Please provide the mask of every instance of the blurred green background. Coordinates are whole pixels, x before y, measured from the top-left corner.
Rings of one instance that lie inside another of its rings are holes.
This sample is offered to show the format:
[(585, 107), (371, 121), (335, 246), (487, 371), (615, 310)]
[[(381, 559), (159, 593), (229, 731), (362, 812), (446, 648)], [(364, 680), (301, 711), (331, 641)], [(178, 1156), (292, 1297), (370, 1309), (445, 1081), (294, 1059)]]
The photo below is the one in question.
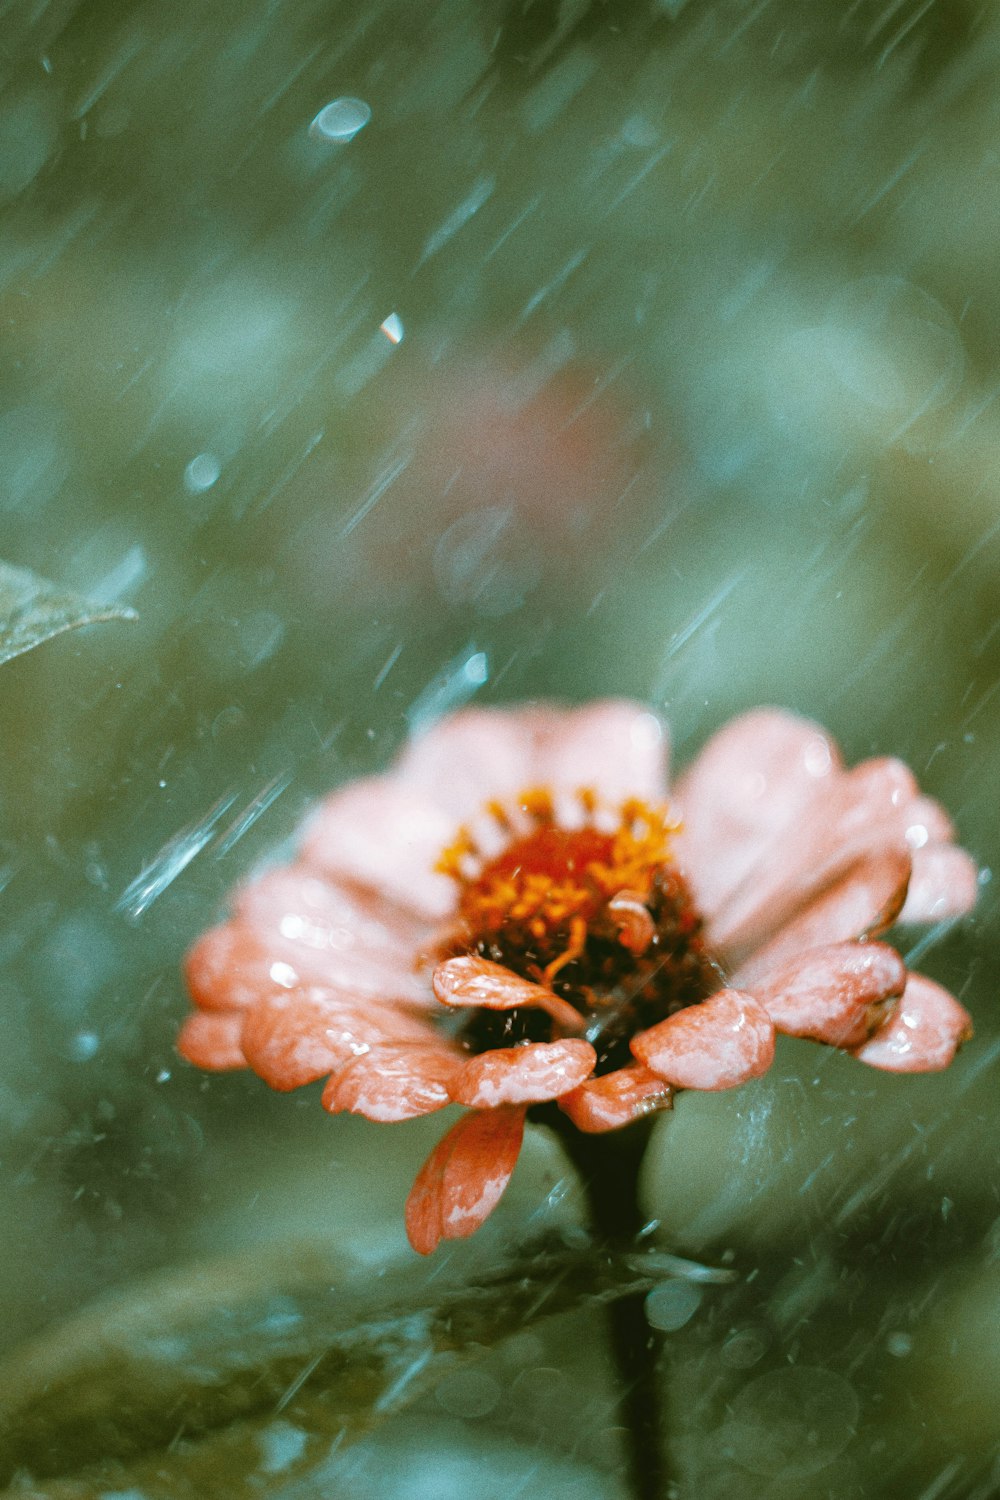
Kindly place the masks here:
[[(673, 1249), (740, 1269), (669, 1336), (687, 1495), (987, 1495), (998, 1442), (996, 1077), (995, 806), (1000, 764), (1000, 483), (998, 15), (970, 0), (605, 0), (192, 3), (12, 2), (0, 11), (0, 555), (96, 598), (134, 605), (140, 620), (56, 640), (0, 672), (0, 1148), (6, 1205), (0, 1235), (10, 1347), (136, 1274), (290, 1236), (320, 1236), (380, 1266), (404, 1255), (400, 1205), (440, 1121), (386, 1130), (322, 1113), (312, 1090), (279, 1099), (251, 1076), (200, 1077), (172, 1052), (185, 1004), (178, 963), (239, 879), (292, 834), (310, 800), (346, 777), (384, 767), (411, 727), (459, 703), (634, 694), (667, 716), (681, 763), (731, 712), (770, 701), (822, 719), (852, 758), (898, 753), (949, 808), (987, 875), (975, 920), (930, 937), (919, 963), (973, 1010), (978, 1037), (942, 1078), (891, 1079), (789, 1042), (768, 1078), (731, 1096), (686, 1096), (655, 1138), (647, 1205)], [(453, 1459), (455, 1493), (488, 1496), (504, 1434), (515, 1433), (546, 1494), (619, 1495), (615, 1454), (586, 1447), (586, 1407), (538, 1432), (502, 1403), (467, 1421), (434, 1397), (416, 1429)], [(751, 1383), (789, 1368), (813, 1372), (848, 1436), (806, 1474), (785, 1461), (775, 1429), (805, 1387), (778, 1399)], [(414, 1431), (397, 1421), (330, 1484), (416, 1496)], [(484, 1242), (508, 1244), (568, 1170), (538, 1139)], [(521, 1350), (525, 1369), (555, 1369), (582, 1334), (571, 1322), (557, 1353)]]

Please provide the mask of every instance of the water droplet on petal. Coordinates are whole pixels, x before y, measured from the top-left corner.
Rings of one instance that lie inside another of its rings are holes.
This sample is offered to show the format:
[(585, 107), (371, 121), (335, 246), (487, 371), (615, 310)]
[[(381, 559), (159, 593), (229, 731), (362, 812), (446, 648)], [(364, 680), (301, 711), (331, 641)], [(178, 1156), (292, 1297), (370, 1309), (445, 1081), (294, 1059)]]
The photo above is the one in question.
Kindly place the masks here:
[(191, 460), (185, 468), (184, 479), (185, 488), (192, 494), (200, 493), (212, 487), (221, 475), (221, 463), (212, 453), (202, 452)]

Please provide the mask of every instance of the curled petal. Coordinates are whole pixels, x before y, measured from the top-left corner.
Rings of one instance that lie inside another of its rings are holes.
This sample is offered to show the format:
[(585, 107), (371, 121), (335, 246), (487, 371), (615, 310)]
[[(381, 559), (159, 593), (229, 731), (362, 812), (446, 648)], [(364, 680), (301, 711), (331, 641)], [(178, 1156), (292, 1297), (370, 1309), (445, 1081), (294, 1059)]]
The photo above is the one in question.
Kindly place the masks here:
[(185, 1020), (177, 1041), (177, 1049), (187, 1060), (199, 1067), (211, 1071), (228, 1071), (247, 1067), (247, 1061), (240, 1045), (240, 1039), (243, 1017), (239, 1012), (222, 1012), (210, 1013), (196, 1012)]
[(655, 934), (655, 926), (651, 914), (641, 896), (634, 892), (620, 891), (608, 902), (607, 909), (618, 930), (619, 940), (623, 946), (638, 957), (647, 950)]
[(935, 922), (966, 914), (974, 907), (979, 893), (978, 869), (974, 861), (963, 849), (948, 843), (930, 843), (915, 850), (912, 856), (912, 873), (905, 903), (897, 919), (901, 922)]
[(445, 961), (437, 966), (433, 975), (434, 994), (441, 1003), (450, 1007), (476, 1007), (493, 1010), (507, 1010), (524, 1007), (544, 1008), (565, 1030), (577, 1031), (583, 1028), (583, 1018), (575, 1008), (546, 988), (515, 974), (504, 966), (472, 955), (467, 955)]
[(291, 987), (299, 982), (299, 974), (293, 967), (276, 956), (248, 926), (233, 920), (209, 930), (190, 950), (185, 961), (185, 971), (189, 992), (196, 1005), (208, 1011), (223, 1011), (247, 1008), (270, 993)]
[(531, 1043), (509, 1048), (486, 1051), (466, 1062), (451, 1089), (454, 1101), (480, 1109), (492, 1109), (502, 1105), (537, 1103), (555, 1099), (575, 1088), (592, 1072), (596, 1062), (596, 1053), (589, 1043), (575, 1038), (547, 1043)]
[(248, 1064), (273, 1088), (280, 1091), (292, 1090), (320, 1078), (380, 1044), (403, 1042), (434, 1044), (437, 1039), (432, 1027), (398, 1008), (314, 987), (295, 990), (270, 996), (246, 1013), (241, 1044)]
[(586, 1133), (601, 1133), (621, 1128), (639, 1117), (655, 1111), (671, 1107), (674, 1090), (662, 1078), (640, 1063), (633, 1063), (600, 1077), (589, 1079), (558, 1100), (559, 1107), (579, 1130)]
[(442, 919), (454, 907), (454, 886), (449, 879), (433, 870), (438, 856), (455, 835), (454, 819), (428, 799), (404, 788), (393, 777), (372, 777), (352, 784), (328, 797), (312, 820), (301, 847), (301, 858), (309, 865), (340, 880), (354, 881), (374, 888), (395, 903), (431, 920)]
[(562, 715), (539, 757), (539, 780), (554, 789), (575, 792), (582, 787), (595, 786), (603, 799), (637, 796), (655, 801), (665, 795), (668, 746), (666, 730), (659, 718), (641, 705), (623, 700), (605, 700)]
[(947, 991), (924, 976), (911, 973), (903, 994), (891, 1016), (855, 1053), (860, 1060), (882, 1070), (900, 1073), (921, 1073), (941, 1070), (949, 1066), (959, 1045), (973, 1035), (970, 1015)]
[(442, 1043), (433, 1046), (416, 1044), (375, 1046), (366, 1054), (351, 1061), (330, 1078), (322, 1095), (322, 1105), (331, 1112), (351, 1111), (378, 1122), (393, 1123), (435, 1111), (451, 1103), (450, 1086), (464, 1061), (464, 1054)]
[(466, 1238), (479, 1228), (493, 1210), (509, 1183), (520, 1151), (526, 1110), (507, 1107), (483, 1112), (473, 1111), (463, 1116), (439, 1142), (417, 1176), (406, 1204), (406, 1230), (411, 1245), (419, 1254), (430, 1254), (442, 1239)]
[(737, 1086), (768, 1071), (774, 1056), (774, 1027), (766, 1012), (752, 996), (725, 989), (701, 1003), (687, 1007), (634, 1037), (630, 1045), (634, 1056), (674, 1087), (712, 1091)]
[(879, 854), (865, 857), (814, 899), (761, 949), (740, 965), (732, 979), (735, 988), (752, 987), (758, 978), (801, 951), (829, 944), (874, 936), (886, 930), (897, 918), (905, 900), (911, 865), (909, 854), (898, 850), (886, 850)]
[(847, 942), (807, 951), (753, 987), (756, 1000), (765, 1008), (778, 1031), (848, 1049), (862, 1044), (883, 1018), (888, 1001), (902, 993), (907, 979), (905, 963), (893, 949), (883, 944)]
[(760, 709), (730, 722), (709, 741), (678, 785), (676, 800), (685, 827), (677, 838), (678, 856), (689, 878), (701, 911), (710, 919), (751, 870), (816, 797), (820, 797), (842, 765), (835, 743), (817, 724), (777, 709)]

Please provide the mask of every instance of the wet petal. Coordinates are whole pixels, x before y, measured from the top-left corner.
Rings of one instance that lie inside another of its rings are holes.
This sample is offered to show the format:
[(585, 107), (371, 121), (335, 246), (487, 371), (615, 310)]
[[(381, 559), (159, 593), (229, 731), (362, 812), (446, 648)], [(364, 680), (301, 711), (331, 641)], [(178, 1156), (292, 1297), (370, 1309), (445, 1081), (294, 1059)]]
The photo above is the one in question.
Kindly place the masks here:
[(778, 1031), (846, 1048), (855, 1047), (864, 1041), (883, 1017), (886, 1003), (903, 992), (907, 977), (905, 963), (893, 949), (883, 944), (850, 942), (808, 950), (753, 987), (754, 996), (767, 1011)]
[(700, 910), (710, 918), (773, 844), (815, 798), (821, 795), (842, 764), (835, 743), (817, 724), (776, 709), (760, 709), (733, 720), (710, 740), (678, 785), (675, 802), (685, 825), (677, 840), (678, 858), (691, 882)]
[(378, 1004), (367, 999), (340, 995), (317, 987), (289, 991), (265, 999), (246, 1013), (241, 1042), (247, 1062), (271, 1087), (281, 1091), (292, 1090), (328, 1074), (380, 1043), (413, 1042), (433, 1045), (438, 1040), (432, 1028), (411, 1014), (389, 1004)]
[(479, 1228), (493, 1210), (510, 1181), (522, 1143), (525, 1112), (524, 1108), (502, 1108), (488, 1111), (473, 1111), (462, 1117), (440, 1141), (417, 1176), (406, 1205), (406, 1230), (413, 1249), (421, 1254), (430, 1254), (442, 1239), (466, 1238)]
[(453, 1100), (479, 1109), (490, 1109), (509, 1104), (525, 1104), (552, 1100), (576, 1087), (592, 1072), (596, 1062), (596, 1053), (589, 1043), (575, 1038), (547, 1043), (534, 1043), (484, 1052), (466, 1062), (452, 1089)]
[(781, 963), (808, 949), (877, 935), (891, 926), (898, 916), (905, 899), (910, 870), (910, 856), (904, 852), (891, 850), (875, 856), (866, 857), (814, 899), (767, 944), (743, 963), (731, 978), (735, 988), (753, 987), (756, 981)]
[(583, 1028), (583, 1019), (573, 1006), (546, 988), (515, 974), (504, 966), (472, 955), (468, 955), (445, 961), (436, 967), (433, 976), (433, 986), (436, 997), (442, 1004), (452, 1007), (479, 1007), (492, 1010), (504, 1010), (526, 1007), (543, 1008), (566, 1030), (577, 1031)]
[(912, 774), (902, 762), (887, 758), (865, 762), (846, 773), (835, 775), (769, 849), (766, 860), (752, 868), (708, 926), (709, 943), (737, 960), (769, 939), (818, 894), (864, 857), (894, 850), (907, 851), (905, 809), (912, 804), (917, 788)]
[(539, 755), (538, 780), (556, 791), (595, 787), (604, 802), (634, 795), (654, 802), (665, 795), (669, 741), (660, 719), (645, 706), (625, 700), (606, 700), (562, 714), (549, 741)]
[(243, 1016), (237, 1012), (198, 1013), (188, 1016), (182, 1027), (177, 1042), (177, 1049), (188, 1061), (201, 1068), (212, 1071), (228, 1071), (247, 1067), (247, 1061), (240, 1045)]
[(430, 920), (440, 920), (454, 908), (454, 883), (433, 869), (439, 855), (455, 836), (455, 820), (432, 801), (404, 788), (395, 777), (371, 777), (350, 785), (326, 799), (313, 818), (301, 846), (301, 858), (320, 872), (375, 888), (393, 902)]
[(298, 864), (271, 871), (242, 890), (235, 901), (237, 916), (275, 960), (285, 961), (302, 979), (380, 996), (430, 1003), (427, 981), (415, 972), (414, 957), (428, 931), (426, 925), (408, 918), (387, 903), (338, 886), (318, 876), (306, 866)]
[(860, 1060), (882, 1070), (901, 1073), (916, 1073), (942, 1070), (950, 1064), (959, 1045), (972, 1035), (972, 1023), (968, 1012), (942, 987), (921, 975), (911, 974), (903, 994), (890, 1018), (854, 1053)]
[(189, 991), (194, 1002), (204, 1010), (217, 1011), (247, 1008), (269, 994), (299, 983), (299, 973), (287, 963), (277, 958), (246, 924), (234, 921), (210, 929), (190, 950), (185, 961), (185, 971)]
[(437, 1045), (379, 1045), (347, 1064), (329, 1080), (322, 1097), (323, 1106), (331, 1112), (350, 1111), (382, 1123), (397, 1122), (437, 1110), (452, 1102), (449, 1088), (465, 1060), (464, 1054), (442, 1042)]
[(899, 922), (935, 922), (966, 914), (974, 907), (979, 894), (978, 869), (974, 861), (963, 849), (948, 843), (930, 843), (915, 850), (912, 856), (912, 872), (906, 900), (898, 918)]
[(404, 788), (433, 802), (450, 814), (456, 824), (478, 812), (489, 798), (505, 800), (536, 781), (536, 745), (553, 721), (551, 711), (530, 708), (521, 710), (471, 709), (443, 718), (409, 743), (398, 760), (396, 772)]
[(600, 1077), (591, 1078), (558, 1100), (559, 1107), (579, 1130), (586, 1133), (599, 1133), (617, 1129), (648, 1113), (671, 1107), (674, 1091), (662, 1078), (640, 1063), (633, 1063)]
[(632, 1039), (631, 1050), (638, 1059), (674, 1087), (704, 1090), (718, 1090), (737, 1086), (768, 1071), (774, 1056), (774, 1027), (765, 1010), (751, 996), (726, 989), (699, 1004), (689, 1006)]

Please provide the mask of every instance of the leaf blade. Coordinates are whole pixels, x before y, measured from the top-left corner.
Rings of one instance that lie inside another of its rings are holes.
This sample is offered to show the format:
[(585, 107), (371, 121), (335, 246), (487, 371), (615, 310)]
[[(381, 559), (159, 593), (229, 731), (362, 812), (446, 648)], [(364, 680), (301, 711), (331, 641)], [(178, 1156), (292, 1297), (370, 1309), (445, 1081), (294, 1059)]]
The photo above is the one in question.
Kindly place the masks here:
[(55, 636), (96, 623), (136, 620), (138, 614), (129, 607), (92, 600), (64, 589), (29, 570), (0, 561), (0, 665), (37, 647)]

